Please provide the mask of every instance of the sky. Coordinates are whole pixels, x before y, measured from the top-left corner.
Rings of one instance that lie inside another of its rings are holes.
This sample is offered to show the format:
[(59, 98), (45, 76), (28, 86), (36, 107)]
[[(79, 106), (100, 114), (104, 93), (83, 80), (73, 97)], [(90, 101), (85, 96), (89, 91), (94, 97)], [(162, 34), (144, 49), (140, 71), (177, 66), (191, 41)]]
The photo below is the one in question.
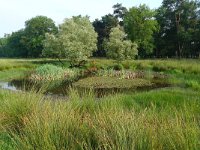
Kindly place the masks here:
[(11, 33), (20, 29), (24, 28), (24, 24), (26, 20), (30, 19), (35, 16), (40, 15), (46, 16), (54, 20), (56, 24), (57, 25), (63, 22), (64, 18), (68, 18), (72, 16), (81, 15), (86, 15), (90, 16), (91, 21), (102, 16), (113, 12), (112, 6), (117, 3), (122, 3), (122, 5), (128, 8), (132, 7), (133, 6), (137, 6), (140, 4), (146, 4), (151, 8), (153, 9), (159, 7), (161, 4), (162, 0), (0, 0), (0, 37), (3, 37), (5, 33)]

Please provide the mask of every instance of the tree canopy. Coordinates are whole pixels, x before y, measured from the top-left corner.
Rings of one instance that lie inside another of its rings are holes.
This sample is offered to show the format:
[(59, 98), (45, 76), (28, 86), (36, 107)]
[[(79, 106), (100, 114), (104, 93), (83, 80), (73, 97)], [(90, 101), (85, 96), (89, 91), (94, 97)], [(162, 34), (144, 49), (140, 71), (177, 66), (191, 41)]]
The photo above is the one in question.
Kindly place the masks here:
[(43, 48), (43, 40), (45, 39), (45, 35), (46, 33), (55, 34), (57, 33), (57, 28), (53, 20), (47, 17), (43, 16), (37, 16), (25, 22), (25, 31), (24, 29), (25, 35), (25, 43), (28, 50), (28, 55), (31, 57), (37, 57), (41, 56)]
[[(162, 5), (157, 9), (150, 9), (147, 5), (143, 5), (132, 7), (129, 10), (121, 4), (118, 3), (113, 6), (113, 13), (106, 14), (100, 18), (92, 22), (92, 27), (88, 17), (74, 17), (71, 19), (66, 19), (64, 23), (60, 25), (59, 30), (55, 25), (53, 20), (44, 16), (37, 16), (25, 22), (25, 28), (9, 34), (2, 38), (0, 38), (0, 57), (42, 57), (42, 50), (45, 57), (50, 56), (59, 58), (64, 57), (76, 61), (87, 58), (90, 56), (101, 57), (107, 57), (108, 52), (104, 45), (104, 41), (109, 41), (112, 28), (116, 28), (118, 25), (126, 34), (126, 40), (130, 40), (138, 45), (138, 58), (161, 57), (178, 57), (195, 58), (200, 57), (200, 0), (163, 0)], [(97, 44), (97, 49), (96, 46), (95, 41)]]
[(154, 43), (154, 36), (153, 38), (154, 33), (158, 31), (158, 24), (156, 20), (154, 18), (155, 12), (145, 5), (141, 5), (138, 7), (133, 7), (129, 9), (124, 18), (124, 26), (125, 30), (128, 35), (129, 39), (130, 39), (138, 44), (139, 54), (139, 56), (144, 57), (149, 55), (152, 53), (155, 46)]
[(173, 57), (171, 56), (184, 57), (182, 56), (189, 57), (187, 56), (193, 57), (199, 55), (200, 52), (198, 47), (200, 42), (198, 37), (200, 29), (199, 3), (198, 1), (188, 0), (163, 0), (162, 6), (157, 10), (156, 20), (157, 20), (160, 26), (160, 31), (157, 35), (156, 40), (157, 51), (156, 52), (157, 56), (166, 56)]
[(115, 59), (119, 61), (127, 59), (134, 59), (137, 54), (137, 45), (136, 43), (132, 43), (131, 41), (126, 39), (126, 35), (122, 29), (118, 26), (116, 27), (111, 29), (111, 32), (108, 40), (105, 41), (105, 45), (106, 53), (109, 58), (111, 58)]
[(69, 19), (65, 19), (64, 23), (59, 26), (59, 29), (58, 34), (54, 35), (50, 34), (46, 34), (46, 39), (44, 43), (45, 48), (43, 52), (44, 57), (45, 56), (51, 56), (61, 58), (66, 58), (70, 60), (73, 66), (80, 62), (87, 59), (88, 57), (92, 56), (93, 50), (94, 52), (97, 48), (96, 44), (97, 42), (97, 34), (94, 30), (94, 28), (89, 20), (89, 18), (87, 17), (76, 16)]
[(98, 34), (98, 43), (97, 45), (98, 49), (95, 53), (96, 56), (101, 56), (105, 57), (106, 55), (105, 48), (104, 50), (103, 43), (104, 39), (108, 39), (109, 37), (110, 32), (112, 28), (117, 26), (119, 22), (118, 23), (118, 19), (114, 16), (115, 15), (110, 14), (103, 16), (101, 19), (101, 20), (96, 19), (93, 23), (93, 25), (95, 29), (95, 30)]

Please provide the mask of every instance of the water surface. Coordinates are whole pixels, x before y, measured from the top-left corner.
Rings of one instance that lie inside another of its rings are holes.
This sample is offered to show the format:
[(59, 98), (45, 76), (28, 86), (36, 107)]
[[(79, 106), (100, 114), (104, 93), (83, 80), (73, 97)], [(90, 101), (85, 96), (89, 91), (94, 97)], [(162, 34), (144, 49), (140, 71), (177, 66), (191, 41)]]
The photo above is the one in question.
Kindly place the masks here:
[(19, 91), (19, 90), (16, 86), (9, 82), (6, 82), (0, 81), (0, 88), (3, 89), (14, 91)]

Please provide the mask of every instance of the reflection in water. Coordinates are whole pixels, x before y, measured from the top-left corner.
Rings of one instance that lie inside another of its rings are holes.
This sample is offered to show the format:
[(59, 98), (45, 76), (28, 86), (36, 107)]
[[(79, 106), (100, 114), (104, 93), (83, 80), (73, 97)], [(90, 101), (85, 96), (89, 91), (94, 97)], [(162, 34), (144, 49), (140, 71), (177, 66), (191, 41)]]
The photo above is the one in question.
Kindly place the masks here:
[(17, 87), (14, 87), (16, 86), (8, 82), (0, 82), (0, 87), (1, 89), (5, 89), (14, 91), (18, 91)]
[[(166, 83), (166, 80), (151, 80), (152, 85), (151, 86), (137, 87), (128, 89), (126, 88), (97, 88), (92, 90), (97, 98), (112, 94), (121, 93), (137, 92), (153, 90), (154, 89), (158, 89), (172, 86), (168, 83)], [(0, 81), (0, 88), (14, 91), (29, 91), (35, 89), (33, 90), (39, 91), (42, 87), (42, 85), (40, 84), (34, 84), (29, 82), (25, 80), (14, 80), (10, 82), (4, 82)], [(58, 96), (67, 96), (70, 88), (72, 86), (73, 88), (72, 84), (67, 83), (63, 83), (61, 82), (60, 84), (52, 87), (46, 87), (45, 91), (43, 91), (45, 95)], [(80, 94), (88, 91), (91, 92), (91, 89), (89, 88), (73, 87), (76, 89), (77, 89)]]

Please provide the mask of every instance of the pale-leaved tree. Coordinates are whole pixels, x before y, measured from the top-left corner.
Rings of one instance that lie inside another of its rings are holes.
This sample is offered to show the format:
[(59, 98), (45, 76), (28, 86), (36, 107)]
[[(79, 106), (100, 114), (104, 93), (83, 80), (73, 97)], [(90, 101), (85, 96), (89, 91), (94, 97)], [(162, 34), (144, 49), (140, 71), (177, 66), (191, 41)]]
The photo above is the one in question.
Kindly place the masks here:
[(120, 61), (127, 59), (134, 59), (137, 54), (138, 54), (137, 45), (137, 44), (132, 42), (132, 41), (126, 39), (126, 35), (124, 31), (119, 27), (121, 26), (117, 26), (117, 27), (111, 29), (111, 32), (108, 40), (105, 41), (105, 46), (107, 57)]
[(94, 28), (90, 22), (88, 17), (84, 17), (78, 16), (77, 17), (73, 17), (69, 19), (65, 19), (64, 23), (59, 26), (59, 30), (57, 35), (47, 34), (46, 35), (46, 39), (44, 43), (45, 48), (43, 52), (43, 56), (62, 58), (66, 58), (70, 60), (72, 66), (73, 65), (79, 65), (81, 61), (87, 60), (88, 57), (92, 56), (93, 50), (94, 52), (97, 48), (96, 43), (97, 45), (97, 34), (94, 30)]

